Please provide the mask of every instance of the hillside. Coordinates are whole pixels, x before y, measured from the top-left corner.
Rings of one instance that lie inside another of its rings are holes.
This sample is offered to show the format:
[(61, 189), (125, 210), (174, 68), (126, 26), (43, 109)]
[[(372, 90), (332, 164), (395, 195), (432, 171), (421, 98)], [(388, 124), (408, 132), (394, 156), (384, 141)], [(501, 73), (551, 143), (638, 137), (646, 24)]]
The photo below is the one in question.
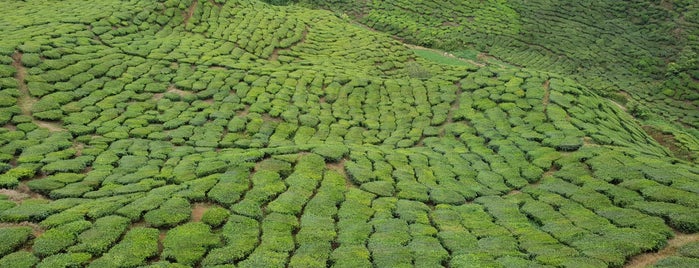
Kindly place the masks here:
[(678, 252), (656, 263), (663, 268), (698, 264), (696, 235), (699, 231), (699, 166), (677, 157), (644, 130), (642, 124), (616, 103), (599, 96), (599, 89), (570, 74), (511, 65), (500, 59), (453, 57), (442, 52), (408, 46), (385, 34), (355, 23), (349, 17), (298, 6), (274, 6), (255, 0), (153, 0), (53, 1), (5, 1), (8, 12), (0, 21), (0, 198), (0, 267), (484, 267), (623, 267), (634, 256), (663, 249), (673, 237), (691, 237), (672, 244)]
[(699, 6), (696, 1), (578, 1), (574, 2), (554, 0), (459, 1), (346, 1), (304, 0), (299, 2), (348, 14), (359, 22), (409, 43), (446, 50), (465, 58), (481, 58), (494, 57), (513, 65), (537, 70), (562, 74), (602, 95), (618, 102), (645, 125), (649, 133), (657, 137), (658, 132), (675, 136), (675, 140), (670, 139), (665, 143), (684, 158), (696, 159), (699, 153), (699, 77)]

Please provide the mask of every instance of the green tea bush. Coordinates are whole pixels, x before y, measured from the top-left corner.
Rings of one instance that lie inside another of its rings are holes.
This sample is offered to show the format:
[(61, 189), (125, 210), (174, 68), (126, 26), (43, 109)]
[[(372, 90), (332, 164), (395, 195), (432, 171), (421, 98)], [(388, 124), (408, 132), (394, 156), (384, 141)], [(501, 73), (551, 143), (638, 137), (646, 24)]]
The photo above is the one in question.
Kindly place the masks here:
[(388, 181), (372, 181), (374, 182), (369, 182), (365, 183), (360, 186), (361, 189), (380, 196), (391, 197), (389, 196), (394, 196), (395, 190), (395, 189), (392, 182)]
[(113, 247), (106, 253), (102, 257), (91, 262), (89, 267), (138, 267), (146, 264), (146, 260), (151, 257), (156, 256), (158, 252), (158, 238), (160, 234), (159, 230), (151, 228), (135, 228), (130, 230), (118, 244)]
[(238, 215), (231, 215), (222, 230), (222, 233), (225, 246), (220, 248), (212, 249), (211, 251), (202, 262), (202, 264), (209, 265), (229, 263), (239, 260), (241, 260), (246, 256), (251, 253), (258, 243), (259, 228), (259, 224), (257, 221), (250, 218)]
[(655, 263), (656, 264), (652, 267), (659, 267), (657, 268), (664, 267), (678, 267), (676, 268), (683, 267), (689, 268), (691, 267), (695, 267), (699, 264), (699, 260), (695, 258), (684, 257), (680, 256), (671, 256), (666, 258), (662, 259)]
[(0, 245), (0, 255), (6, 255), (12, 252), (21, 246), (31, 238), (33, 230), (29, 227), (8, 227), (4, 228), (0, 228), (0, 237), (4, 238)]
[(221, 207), (216, 206), (208, 209), (203, 215), (201, 221), (209, 225), (213, 228), (220, 226), (227, 220), (230, 215), (229, 210)]
[(349, 152), (349, 150), (346, 146), (338, 144), (336, 145), (329, 144), (331, 145), (324, 145), (318, 146), (312, 149), (312, 153), (313, 152), (320, 155), (330, 162), (336, 162), (344, 158)]
[(7, 255), (0, 259), (0, 267), (7, 267), (26, 268), (30, 268), (35, 266), (39, 262), (39, 258), (38, 258), (31, 253), (27, 251), (19, 251)]
[(78, 267), (86, 265), (92, 257), (89, 253), (61, 253), (44, 258), (36, 267), (44, 268), (59, 267)]
[(229, 206), (240, 199), (244, 191), (248, 190), (249, 178), (248, 180), (249, 171), (243, 168), (234, 168), (224, 172), (219, 178), (219, 182), (206, 194), (209, 198), (225, 206)]
[(36, 222), (40, 221), (44, 219), (56, 211), (56, 210), (49, 205), (47, 201), (41, 200), (32, 199), (30, 200), (26, 200), (20, 204), (14, 207), (8, 209), (0, 213), (0, 220), (5, 221), (13, 222), (32, 221)]
[(130, 223), (129, 219), (114, 215), (98, 218), (94, 223), (91, 228), (81, 233), (77, 238), (79, 242), (75, 245), (68, 248), (68, 252), (87, 252), (95, 255), (99, 255), (105, 252), (119, 239)]
[(209, 226), (203, 223), (193, 222), (177, 226), (168, 232), (163, 243), (164, 248), (162, 255), (164, 258), (187, 265), (193, 265), (201, 259), (207, 251), (207, 249), (216, 246), (220, 244), (220, 238), (216, 235), (212, 233)]
[(175, 226), (189, 219), (191, 212), (190, 203), (186, 199), (175, 197), (166, 201), (157, 209), (147, 212), (143, 217), (146, 222), (155, 227), (170, 227)]
[(77, 242), (77, 236), (82, 232), (88, 229), (93, 225), (89, 222), (84, 220), (78, 220), (60, 226), (47, 231), (39, 237), (35, 239), (32, 248), (34, 254), (41, 257), (50, 256), (58, 253), (73, 245)]

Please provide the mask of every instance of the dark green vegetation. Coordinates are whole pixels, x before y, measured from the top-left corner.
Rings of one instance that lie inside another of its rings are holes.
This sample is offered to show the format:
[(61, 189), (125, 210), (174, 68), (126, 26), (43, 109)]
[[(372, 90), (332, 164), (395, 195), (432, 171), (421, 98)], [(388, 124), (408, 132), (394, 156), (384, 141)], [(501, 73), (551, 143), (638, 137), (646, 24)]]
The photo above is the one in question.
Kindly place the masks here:
[[(0, 222), (0, 265), (11, 263), (21, 267), (191, 267), (528, 267), (620, 267), (632, 256), (663, 248), (674, 232), (699, 233), (699, 166), (678, 158), (651, 137), (631, 115), (595, 92), (595, 88), (561, 73), (545, 72), (488, 61), (460, 60), (432, 51), (418, 53), (383, 34), (351, 23), (327, 11), (291, 6), (273, 6), (255, 0), (4, 1), (11, 12), (0, 18), (0, 164)], [(696, 245), (689, 244), (678, 255), (657, 264), (671, 266), (696, 264)]]

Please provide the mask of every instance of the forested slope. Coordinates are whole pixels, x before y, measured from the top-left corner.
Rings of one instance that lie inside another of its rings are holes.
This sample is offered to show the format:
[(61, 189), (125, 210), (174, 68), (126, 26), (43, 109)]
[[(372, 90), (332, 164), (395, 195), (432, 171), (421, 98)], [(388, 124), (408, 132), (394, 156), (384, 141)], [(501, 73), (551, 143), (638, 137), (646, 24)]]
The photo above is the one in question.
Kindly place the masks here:
[[(10, 13), (0, 18), (0, 202), (0, 267), (52, 267), (75, 266), (106, 267), (538, 267), (622, 267), (632, 256), (661, 249), (672, 236), (699, 232), (699, 169), (695, 164), (673, 157), (671, 152), (646, 133), (633, 117), (588, 86), (562, 74), (419, 54), (385, 34), (372, 31), (327, 11), (273, 6), (254, 0), (38, 1), (6, 1)], [(697, 264), (696, 251), (687, 246), (681, 253), (658, 263), (662, 265)]]

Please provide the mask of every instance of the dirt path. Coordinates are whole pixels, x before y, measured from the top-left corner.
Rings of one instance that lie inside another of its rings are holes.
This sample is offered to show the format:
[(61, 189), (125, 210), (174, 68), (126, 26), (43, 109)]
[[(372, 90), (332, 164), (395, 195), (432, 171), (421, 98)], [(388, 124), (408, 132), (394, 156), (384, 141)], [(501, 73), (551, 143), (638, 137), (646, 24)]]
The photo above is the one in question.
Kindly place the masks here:
[(699, 241), (699, 233), (695, 234), (686, 234), (675, 232), (675, 237), (669, 240), (667, 246), (661, 250), (657, 252), (651, 252), (635, 256), (628, 261), (624, 267), (629, 268), (633, 268), (650, 267), (658, 261), (662, 259), (676, 254), (677, 249), (687, 244), (695, 241)]
[(204, 213), (211, 207), (211, 205), (206, 203), (195, 203), (192, 208), (191, 221), (194, 222), (200, 222), (202, 218)]
[(188, 9), (186, 14), (185, 15), (183, 24), (185, 25), (183, 26), (187, 26), (188, 23), (190, 18), (192, 17), (196, 9), (198, 4), (198, 0), (194, 0), (193, 2)]
[(12, 56), (13, 61), (12, 65), (17, 71), (15, 75), (15, 79), (17, 80), (19, 86), (20, 96), (18, 99), (18, 106), (21, 108), (22, 114), (26, 115), (31, 116), (31, 108), (36, 100), (31, 97), (28, 91), (28, 88), (25, 79), (27, 72), (21, 61), (23, 54), (17, 50)]

